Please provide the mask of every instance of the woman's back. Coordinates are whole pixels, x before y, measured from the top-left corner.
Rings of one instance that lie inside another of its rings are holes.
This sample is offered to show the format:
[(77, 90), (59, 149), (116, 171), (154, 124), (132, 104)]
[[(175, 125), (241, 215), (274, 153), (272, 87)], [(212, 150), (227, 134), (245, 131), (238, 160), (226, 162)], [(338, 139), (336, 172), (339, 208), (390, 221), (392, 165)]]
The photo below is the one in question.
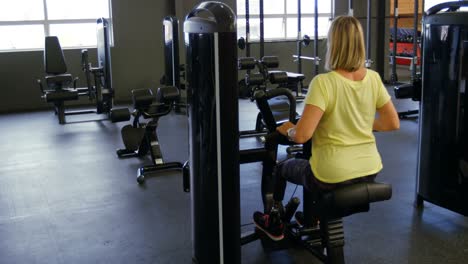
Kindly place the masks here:
[(311, 163), (314, 174), (319, 180), (330, 183), (340, 182), (359, 177), (376, 173), (382, 169), (382, 163), (375, 142), (375, 138), (372, 132), (376, 109), (381, 107), (391, 99), (379, 76), (376, 72), (364, 68), (355, 72), (346, 72), (334, 71), (316, 76), (310, 86), (308, 95), (305, 102), (318, 107), (324, 112), (313, 136), (313, 143)]

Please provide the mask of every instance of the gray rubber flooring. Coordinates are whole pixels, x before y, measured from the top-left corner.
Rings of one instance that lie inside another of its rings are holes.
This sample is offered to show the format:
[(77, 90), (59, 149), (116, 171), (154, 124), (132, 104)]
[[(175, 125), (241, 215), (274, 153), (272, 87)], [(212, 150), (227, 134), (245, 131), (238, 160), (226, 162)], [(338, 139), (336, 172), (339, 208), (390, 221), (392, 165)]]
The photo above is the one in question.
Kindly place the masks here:
[[(67, 117), (68, 124), (60, 126), (51, 111), (0, 115), (0, 263), (45, 263), (49, 264), (90, 263), (191, 263), (190, 195), (182, 191), (182, 173), (175, 171), (163, 172), (148, 180), (143, 187), (136, 183), (136, 168), (150, 163), (150, 159), (118, 159), (114, 151), (121, 147), (120, 128), (126, 123), (114, 124), (107, 121), (86, 121), (100, 117), (89, 115)], [(377, 180), (393, 184), (393, 196), (391, 200), (373, 205), (369, 213), (355, 214), (345, 219), (345, 254), (347, 263), (468, 263), (468, 218), (427, 203), (422, 211), (414, 207), (417, 140), (417, 119), (401, 121), (401, 131), (375, 134), (385, 166)], [(187, 119), (184, 115), (171, 114), (160, 119), (159, 136), (166, 161), (184, 161), (188, 158)], [(260, 195), (260, 163), (241, 165), (241, 220), (244, 230), (253, 230), (251, 214), (261, 208)], [(242, 247), (242, 263), (319, 263), (310, 254), (300, 249), (294, 249), (270, 252), (264, 251), (261, 242), (257, 241)], [(240, 103), (240, 129), (253, 129), (256, 114), (255, 105), (243, 99)], [(418, 106), (411, 102), (400, 100), (395, 102), (400, 110), (408, 110)], [(258, 143), (254, 138), (241, 142), (242, 149)], [(290, 197), (296, 186), (289, 185), (286, 197)], [(299, 187), (296, 193), (299, 197), (302, 191)]]

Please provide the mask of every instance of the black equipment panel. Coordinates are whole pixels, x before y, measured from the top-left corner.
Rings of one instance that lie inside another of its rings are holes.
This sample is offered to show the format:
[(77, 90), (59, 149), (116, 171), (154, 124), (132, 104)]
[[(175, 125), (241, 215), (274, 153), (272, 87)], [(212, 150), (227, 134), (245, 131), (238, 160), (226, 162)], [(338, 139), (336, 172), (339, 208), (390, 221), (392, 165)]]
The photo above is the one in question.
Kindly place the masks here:
[[(423, 48), (422, 90), (420, 124), (418, 168), (418, 182), (417, 187), (418, 199), (423, 199), (448, 209), (468, 216), (468, 182), (467, 121), (465, 114), (466, 99), (468, 48), (468, 12), (456, 12), (452, 1), (451, 3), (447, 3), (450, 7), (447, 12), (439, 13), (435, 10), (442, 10), (443, 3), (435, 9), (431, 8), (424, 20)], [(456, 6), (468, 5), (468, 1), (463, 1), (456, 4)]]

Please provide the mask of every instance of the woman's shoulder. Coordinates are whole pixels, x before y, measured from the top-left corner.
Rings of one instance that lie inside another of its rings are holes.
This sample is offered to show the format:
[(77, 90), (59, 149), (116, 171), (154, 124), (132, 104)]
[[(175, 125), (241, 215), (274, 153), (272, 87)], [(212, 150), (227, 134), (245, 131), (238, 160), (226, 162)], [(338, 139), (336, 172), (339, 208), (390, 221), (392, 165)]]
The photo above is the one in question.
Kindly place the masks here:
[(373, 78), (371, 79), (376, 79), (380, 80), (380, 74), (377, 72), (371, 69), (367, 69), (367, 73), (368, 77)]
[(316, 80), (321, 80), (321, 81), (325, 80), (329, 80), (335, 78), (336, 78), (336, 77), (333, 71), (328, 71), (330, 72), (321, 73), (316, 75), (313, 79)]

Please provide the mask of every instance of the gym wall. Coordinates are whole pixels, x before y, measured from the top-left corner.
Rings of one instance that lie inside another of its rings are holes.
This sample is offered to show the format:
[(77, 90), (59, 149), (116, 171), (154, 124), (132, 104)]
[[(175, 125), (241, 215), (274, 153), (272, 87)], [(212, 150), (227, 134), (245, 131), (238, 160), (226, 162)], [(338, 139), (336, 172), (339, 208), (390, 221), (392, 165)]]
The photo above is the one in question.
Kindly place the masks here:
[[(114, 39), (114, 45), (111, 49), (112, 61), (113, 84), (116, 92), (115, 103), (130, 103), (130, 90), (140, 88), (153, 88), (159, 86), (159, 80), (164, 71), (162, 40), (162, 29), (161, 20), (168, 15), (176, 15), (180, 22), (180, 31), (183, 32), (183, 23), (185, 16), (200, 0), (189, 0), (179, 1), (165, 0), (161, 1), (143, 0), (134, 1), (128, 0), (112, 0), (112, 16)], [(2, 91), (0, 98), (0, 113), (24, 111), (43, 109), (50, 109), (51, 105), (45, 103), (41, 96), (36, 79), (44, 76), (42, 51), (0, 53), (0, 76)], [(295, 72), (298, 68), (292, 57), (296, 52), (296, 42), (291, 42), (265, 43), (265, 55), (279, 55), (281, 69)], [(85, 78), (81, 70), (81, 60), (80, 49), (64, 51), (69, 71), (72, 75), (80, 78), (78, 86), (85, 86)], [(355, 16), (365, 16), (367, 0), (359, 0), (355, 2)], [(304, 84), (308, 84), (313, 76), (313, 63), (304, 60), (303, 71), (307, 77)], [(347, 13), (347, 1), (336, 0), (336, 15)], [(323, 59), (325, 54), (326, 46), (326, 41), (320, 39), (319, 48), (319, 56)], [(308, 47), (303, 49), (303, 56), (313, 56), (313, 43)], [(96, 49), (90, 49), (90, 61), (96, 66)], [(185, 61), (185, 52), (183, 40), (180, 45), (181, 64)], [(252, 44), (252, 56), (258, 57), (258, 44)], [(236, 11), (236, 0), (223, 0), (230, 6)], [(373, 22), (372, 39), (375, 44), (376, 28)], [(88, 104), (87, 98), (83, 98), (76, 104)], [(373, 51), (372, 59), (376, 61), (376, 52)], [(387, 13), (389, 9), (389, 1), (385, 1), (387, 5)], [(323, 62), (319, 71), (323, 73)], [(243, 51), (239, 51), (239, 56), (243, 55)], [(364, 26), (366, 20), (361, 20)], [(377, 8), (376, 3), (373, 8)]]
[[(389, 12), (389, 1), (372, 1), (372, 15), (374, 18), (371, 22), (371, 58), (373, 62), (372, 69), (377, 70), (378, 62), (382, 63), (384, 67), (382, 76), (384, 80), (388, 80), (390, 67), (388, 58), (389, 52), (388, 48), (389, 30), (389, 19), (385, 20), (385, 31), (382, 33), (377, 28), (377, 23), (376, 19), (378, 8), (385, 6), (386, 16)], [(297, 65), (292, 57), (293, 54), (296, 54), (296, 41), (281, 41), (283, 42), (265, 43), (264, 55), (274, 55), (279, 57), (280, 63), (279, 69), (293, 72), (297, 72)], [(365, 35), (367, 31), (366, 24), (367, 0), (354, 0), (354, 15), (360, 19)], [(306, 78), (303, 84), (307, 87), (313, 77), (314, 67), (314, 61), (303, 60), (302, 65), (302, 71)], [(324, 67), (324, 62), (326, 50), (326, 39), (319, 39), (318, 51), (318, 55), (322, 60), (319, 69), (319, 73), (325, 72)], [(335, 16), (348, 14), (348, 0), (336, 0), (335, 5)], [(303, 56), (314, 56), (314, 49), (313, 36), (310, 36), (312, 40), (309, 46), (301, 48)], [(259, 58), (259, 44), (254, 42), (251, 46), (251, 56)], [(377, 41), (377, 34), (385, 34), (384, 38), (385, 42), (383, 48)], [(245, 56), (245, 51), (239, 51), (239, 56)], [(239, 78), (243, 77), (245, 73), (243, 71), (239, 73)]]
[[(130, 101), (130, 90), (137, 88), (153, 87), (157, 85), (163, 72), (162, 27), (161, 21), (171, 10), (172, 0), (157, 1), (147, 0), (112, 0), (112, 16), (114, 39), (114, 45), (111, 49), (112, 58), (113, 84), (116, 91), (116, 102)], [(43, 58), (43, 51), (26, 51), (23, 52), (0, 53), (0, 77), (1, 83), (0, 112), (12, 112), (51, 108), (51, 104), (46, 104), (42, 98), (35, 78), (44, 77)], [(73, 50), (65, 50), (64, 53), (69, 71), (72, 75), (80, 78), (78, 86), (85, 87), (85, 78), (81, 70), (81, 52), (78, 48)], [(96, 49), (92, 48), (90, 52), (90, 60), (96, 67)], [(87, 104), (88, 100), (84, 98), (76, 103), (80, 104)]]
[[(413, 28), (414, 26), (414, 7), (415, 1), (413, 0), (398, 0), (398, 15), (400, 16), (397, 22), (397, 24), (399, 28)], [(423, 5), (422, 7), (423, 2), (422, 0), (418, 0), (418, 21), (421, 21), (422, 17), (423, 9)], [(393, 16), (394, 14), (394, 0), (390, 0), (390, 15)], [(393, 19), (390, 19), (390, 22), (393, 27)], [(421, 24), (420, 22), (418, 27), (420, 31)]]
[[(112, 18), (114, 38), (114, 45), (111, 49), (113, 84), (116, 92), (115, 99), (116, 103), (125, 103), (130, 102), (131, 90), (138, 88), (153, 88), (159, 86), (159, 80), (164, 72), (162, 38), (162, 19), (168, 15), (177, 15), (181, 23), (181, 30), (185, 15), (200, 1), (194, 0), (175, 1), (171, 0), (154, 1), (150, 0), (112, 0)], [(0, 53), (0, 78), (1, 82), (0, 113), (24, 111), (52, 108), (51, 104), (44, 103), (35, 79), (44, 77), (43, 51), (25, 51), (23, 52), (10, 52)], [(85, 87), (85, 77), (81, 70), (81, 49), (63, 50), (69, 71), (72, 75), (80, 78), (78, 86)], [(96, 67), (96, 48), (90, 49), (90, 61)], [(73, 103), (82, 105), (90, 103), (85, 97)], [(224, 1), (235, 10), (235, 0), (226, 0)], [(185, 51), (181, 49), (181, 62), (185, 61)], [(183, 48), (183, 40), (180, 47)]]

